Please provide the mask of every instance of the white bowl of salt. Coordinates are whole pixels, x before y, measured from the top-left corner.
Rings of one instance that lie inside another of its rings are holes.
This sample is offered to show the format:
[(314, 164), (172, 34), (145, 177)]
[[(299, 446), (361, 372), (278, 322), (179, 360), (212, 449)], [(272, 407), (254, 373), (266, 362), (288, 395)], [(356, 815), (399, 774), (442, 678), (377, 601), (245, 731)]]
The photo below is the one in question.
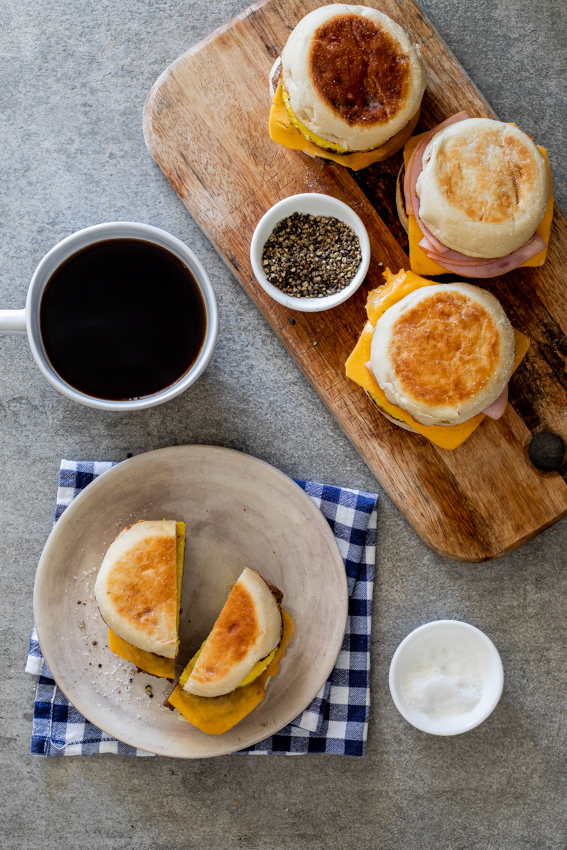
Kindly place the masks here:
[(392, 697), (397, 709), (410, 724), (427, 733), (444, 736), (461, 734), (479, 725), (492, 713), (500, 698), (503, 686), (503, 667), (498, 651), (490, 639), (474, 626), (455, 620), (439, 620), (424, 625), (411, 632), (397, 648), (390, 665), (389, 684)]

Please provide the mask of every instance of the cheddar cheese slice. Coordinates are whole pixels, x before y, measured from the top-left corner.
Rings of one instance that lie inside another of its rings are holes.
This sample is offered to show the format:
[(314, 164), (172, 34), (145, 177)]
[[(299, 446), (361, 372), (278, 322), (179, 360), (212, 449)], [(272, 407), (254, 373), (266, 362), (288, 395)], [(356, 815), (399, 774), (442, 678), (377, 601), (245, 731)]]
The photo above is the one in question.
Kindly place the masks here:
[[(117, 635), (109, 627), (108, 631), (109, 647), (113, 653), (133, 663), (140, 669), (154, 676), (167, 678), (173, 681), (175, 677), (175, 658), (167, 658), (138, 648)], [(179, 616), (185, 540), (185, 524), (181, 522), (176, 522), (176, 572), (177, 594), (177, 633), (179, 633)]]
[(419, 116), (419, 109), (405, 127), (383, 145), (375, 150), (340, 154), (323, 148), (304, 137), (294, 124), (285, 106), (282, 91), (282, 84), (280, 78), (271, 109), (269, 123), (269, 130), (272, 140), (291, 149), (301, 151), (313, 157), (322, 157), (343, 165), (352, 170), (357, 171), (376, 162), (382, 161), (392, 156), (399, 151), (410, 137), (416, 126)]
[[(408, 236), (409, 244), (409, 254), (411, 269), (418, 274), (423, 275), (435, 276), (447, 273), (447, 270), (440, 266), (427, 256), (419, 246), (419, 242), (423, 239), (423, 234), (414, 216), (408, 214), (409, 228)], [(552, 190), (549, 199), (543, 218), (536, 229), (536, 233), (541, 237), (546, 244), (546, 248), (539, 253), (522, 264), (519, 268), (528, 267), (534, 267), (543, 265), (547, 256), (547, 247), (549, 243), (554, 203)], [(426, 134), (422, 133), (413, 137), (406, 142), (403, 153), (405, 166), (407, 167), (412, 152)], [(538, 145), (539, 150), (546, 162), (550, 184), (552, 188), (551, 173), (546, 149)]]
[[(382, 408), (388, 415), (409, 425), (414, 430), (442, 448), (455, 449), (467, 439), (484, 419), (485, 414), (480, 413), (463, 423), (451, 426), (427, 426), (418, 422), (406, 411), (388, 401), (382, 389), (366, 366), (370, 359), (371, 341), (377, 321), (386, 310), (410, 293), (422, 287), (435, 285), (434, 281), (427, 280), (410, 271), (401, 270), (395, 275), (387, 268), (384, 273), (386, 284), (369, 292), (366, 307), (368, 320), (354, 349), (345, 364), (346, 375), (366, 390), (376, 404)], [(529, 339), (519, 331), (514, 330), (516, 346), (514, 372), (526, 354), (530, 344)]]
[[(287, 613), (282, 608), (282, 638), (273, 658), (265, 670), (251, 682), (241, 685), (229, 693), (221, 696), (208, 698), (195, 695), (183, 690), (183, 686), (187, 680), (198, 657), (198, 652), (185, 669), (183, 674), (168, 700), (192, 725), (209, 734), (221, 734), (229, 730), (251, 712), (263, 700), (267, 680), (278, 672), (280, 662), (292, 637), (294, 629), (293, 622)], [(246, 682), (251, 674), (242, 681)]]
[(155, 676), (174, 680), (175, 676), (175, 659), (171, 659), (149, 652), (139, 649), (121, 638), (110, 629), (108, 629), (109, 646), (112, 652), (137, 666), (141, 670)]

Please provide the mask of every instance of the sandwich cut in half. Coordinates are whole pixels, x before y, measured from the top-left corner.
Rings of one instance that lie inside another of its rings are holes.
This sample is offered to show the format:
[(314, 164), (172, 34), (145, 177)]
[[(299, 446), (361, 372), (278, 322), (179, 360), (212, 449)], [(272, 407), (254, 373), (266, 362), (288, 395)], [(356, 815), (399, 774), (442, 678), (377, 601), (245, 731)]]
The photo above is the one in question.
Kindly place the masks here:
[(513, 329), (498, 300), (489, 292), (467, 283), (439, 284), (403, 270), (394, 276), (388, 268), (384, 273), (386, 284), (369, 292), (366, 308), (368, 319), (355, 348), (346, 362), (346, 375), (365, 389), (372, 400), (389, 420), (406, 430), (421, 434), (441, 448), (455, 449), (467, 439), (487, 416), (497, 420), (503, 415), (508, 399), (508, 381), (528, 350), (530, 342), (522, 333)]
[(163, 520), (159, 521), (141, 521), (125, 528), (111, 544), (104, 558), (95, 583), (95, 594), (101, 615), (109, 629), (109, 647), (115, 654), (133, 663), (144, 672), (174, 680), (175, 676), (175, 660), (178, 648), (179, 613), (185, 539), (185, 526), (183, 522)]
[(281, 607), (282, 592), (269, 585), (256, 571), (245, 568), (235, 584), (208, 637), (187, 665), (166, 704), (171, 708), (176, 708), (192, 725), (209, 734), (221, 734), (229, 730), (251, 712), (263, 699), (268, 678), (276, 674), (294, 630), (292, 620)]
[(416, 125), (427, 80), (426, 70), (417, 48), (403, 29), (386, 15), (370, 7), (333, 4), (316, 9), (304, 17), (294, 29), (270, 73), (270, 92), (273, 101), (270, 116), (270, 135), (273, 140), (289, 148), (334, 161), (356, 170), (394, 155), (410, 137)]
[(404, 164), (399, 174), (396, 197), (399, 217), (409, 235), (410, 268), (417, 273), (434, 276), (449, 272), (469, 278), (491, 278), (521, 267), (539, 266), (545, 263), (553, 213), (551, 178), (546, 151), (514, 125), (484, 118), (470, 118), (465, 111), (453, 116), (429, 132), (413, 137), (404, 146)]

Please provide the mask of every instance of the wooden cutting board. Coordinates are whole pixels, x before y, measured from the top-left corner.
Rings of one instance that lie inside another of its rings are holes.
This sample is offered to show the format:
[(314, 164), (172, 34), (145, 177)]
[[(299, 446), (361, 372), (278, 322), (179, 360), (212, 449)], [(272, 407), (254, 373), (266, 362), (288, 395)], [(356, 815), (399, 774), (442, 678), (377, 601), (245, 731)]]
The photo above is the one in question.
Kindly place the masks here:
[[(147, 98), (143, 130), (150, 153), (178, 195), (300, 367), (390, 496), (428, 547), (454, 560), (481, 561), (503, 556), (567, 514), (567, 463), (552, 473), (540, 473), (528, 461), (527, 448), (533, 435), (549, 429), (567, 440), (567, 337), (567, 230), (565, 216), (556, 208), (547, 263), (538, 269), (516, 271), (483, 283), (500, 299), (513, 325), (532, 339), (530, 352), (512, 379), (507, 413), (497, 423), (487, 417), (465, 444), (453, 451), (439, 449), (424, 438), (407, 433), (380, 416), (361, 388), (344, 377), (344, 363), (364, 325), (366, 293), (383, 282), (382, 269), (409, 268), (406, 236), (395, 215), (394, 188), (401, 155), (354, 174), (337, 165), (294, 152), (272, 142), (268, 133), (268, 73), (295, 25), (308, 12), (324, 3), (313, 0), (267, 0), (251, 7), (183, 55), (160, 76)], [(290, 311), (271, 300), (253, 278), (248, 250), (256, 222), (276, 201), (301, 192), (323, 192), (349, 203), (364, 220), (371, 239), (372, 259), (366, 282), (352, 299), (330, 311), (311, 314)], [(496, 116), (421, 11), (411, 0), (376, 0), (370, 4), (396, 20), (419, 46), (430, 75), (418, 130), (429, 129), (458, 111), (467, 110), (472, 117)]]

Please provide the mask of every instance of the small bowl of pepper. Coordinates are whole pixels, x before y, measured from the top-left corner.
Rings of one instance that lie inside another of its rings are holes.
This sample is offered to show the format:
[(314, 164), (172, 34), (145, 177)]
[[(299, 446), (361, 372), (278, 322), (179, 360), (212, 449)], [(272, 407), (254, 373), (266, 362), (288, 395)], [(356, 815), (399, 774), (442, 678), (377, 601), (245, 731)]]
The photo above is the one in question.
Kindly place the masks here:
[(315, 193), (306, 193), (289, 197), (274, 205), (262, 218), (256, 227), (251, 243), (250, 255), (252, 268), (257, 281), (274, 300), (290, 309), (308, 312), (319, 312), (336, 306), (348, 299), (358, 288), (365, 278), (370, 260), (370, 245), (367, 231), (360, 217), (346, 204), (331, 196)]

